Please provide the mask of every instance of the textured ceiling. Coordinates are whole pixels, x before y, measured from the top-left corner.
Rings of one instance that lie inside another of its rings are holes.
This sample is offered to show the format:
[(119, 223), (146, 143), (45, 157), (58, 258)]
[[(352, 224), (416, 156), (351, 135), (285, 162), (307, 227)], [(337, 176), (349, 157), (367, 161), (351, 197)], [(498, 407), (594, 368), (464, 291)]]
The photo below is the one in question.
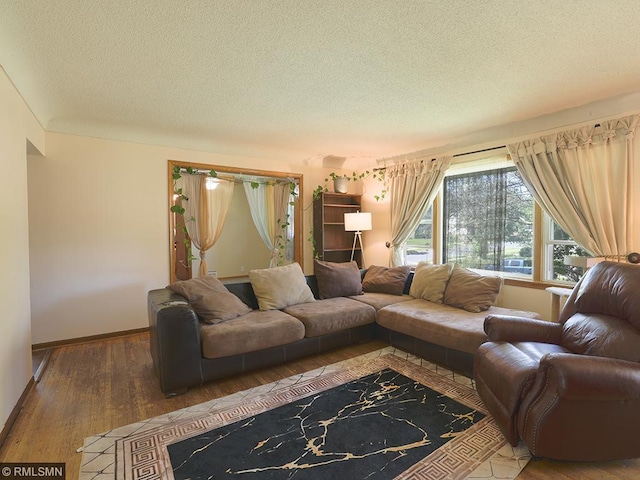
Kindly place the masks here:
[(230, 154), (293, 160), (318, 155), (379, 158), (427, 148), (478, 130), (519, 121), (640, 89), (640, 4), (637, 0), (555, 1), (516, 1), (444, 0), (440, 1), (326, 0), (0, 0), (0, 63), (46, 130), (184, 147)]

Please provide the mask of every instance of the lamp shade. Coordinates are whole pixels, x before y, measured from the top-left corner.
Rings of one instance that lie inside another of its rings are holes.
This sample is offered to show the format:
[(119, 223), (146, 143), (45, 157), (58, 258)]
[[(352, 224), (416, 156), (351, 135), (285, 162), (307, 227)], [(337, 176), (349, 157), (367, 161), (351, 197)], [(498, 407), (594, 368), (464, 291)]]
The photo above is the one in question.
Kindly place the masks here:
[(579, 268), (587, 269), (604, 260), (604, 257), (591, 257), (577, 256), (565, 255), (563, 261), (564, 264), (568, 266), (581, 267)]
[(344, 213), (344, 219), (345, 231), (365, 231), (372, 230), (372, 218), (370, 212), (359, 212), (355, 213)]

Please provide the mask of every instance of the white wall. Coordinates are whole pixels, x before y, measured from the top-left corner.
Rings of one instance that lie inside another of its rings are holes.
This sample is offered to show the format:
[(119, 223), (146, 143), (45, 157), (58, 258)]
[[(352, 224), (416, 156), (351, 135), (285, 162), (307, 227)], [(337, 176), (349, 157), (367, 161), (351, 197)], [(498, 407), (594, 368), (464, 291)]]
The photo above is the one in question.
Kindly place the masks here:
[(30, 295), (29, 276), (29, 243), (27, 189), (27, 138), (31, 143), (30, 149), (44, 149), (44, 133), (2, 69), (0, 69), (0, 164), (3, 180), (0, 190), (0, 220), (2, 227), (0, 238), (0, 290), (2, 298), (2, 318), (0, 325), (0, 431), (4, 428), (7, 420), (32, 376), (31, 355)]
[[(169, 280), (168, 199), (167, 163), (169, 159), (190, 162), (304, 174), (304, 220), (303, 235), (306, 241), (311, 223), (311, 192), (328, 172), (322, 167), (310, 165), (292, 165), (282, 162), (267, 162), (254, 158), (244, 158), (62, 134), (47, 133), (47, 153), (46, 157), (30, 157), (28, 163), (31, 248), (31, 278), (32, 340), (36, 344), (128, 330), (147, 326), (146, 294), (149, 289), (165, 287)], [(306, 274), (313, 271), (311, 247), (306, 242), (304, 265)]]

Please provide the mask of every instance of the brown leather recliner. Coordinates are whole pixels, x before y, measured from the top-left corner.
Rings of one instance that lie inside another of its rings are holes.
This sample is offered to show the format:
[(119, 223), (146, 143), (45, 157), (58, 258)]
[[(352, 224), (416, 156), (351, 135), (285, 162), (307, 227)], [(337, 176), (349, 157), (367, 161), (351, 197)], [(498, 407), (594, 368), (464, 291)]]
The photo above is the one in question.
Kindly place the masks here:
[(589, 270), (577, 284), (561, 312), (559, 323), (503, 316), (488, 316), (484, 322), (489, 341), (479, 348), (474, 359), (474, 375), (477, 391), (508, 441), (515, 446), (521, 437), (533, 455), (561, 460), (582, 461), (597, 461), (640, 457), (640, 266), (602, 261)]

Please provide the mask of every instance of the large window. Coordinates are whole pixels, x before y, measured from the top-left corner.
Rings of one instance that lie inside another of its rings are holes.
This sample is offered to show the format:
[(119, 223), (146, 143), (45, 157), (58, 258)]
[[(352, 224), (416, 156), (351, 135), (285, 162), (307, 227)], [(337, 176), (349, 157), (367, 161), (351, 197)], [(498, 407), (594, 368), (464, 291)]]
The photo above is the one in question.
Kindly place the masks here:
[(534, 210), (534, 199), (528, 191), (515, 167), (507, 167), (447, 176), (444, 181), (442, 194), (443, 204), (443, 249), (442, 254), (443, 262), (455, 262), (468, 268), (504, 272), (516, 276), (532, 278)]
[(434, 205), (430, 206), (417, 228), (404, 246), (407, 264), (414, 265), (421, 261), (440, 263), (454, 262), (471, 269), (480, 270), (487, 274), (493, 271), (510, 278), (571, 284), (577, 282), (586, 270), (575, 257), (588, 257), (587, 252), (582, 248), (538, 207), (512, 162), (505, 153), (488, 157), (477, 156), (470, 161), (457, 163), (451, 166), (444, 179), (442, 188)]

